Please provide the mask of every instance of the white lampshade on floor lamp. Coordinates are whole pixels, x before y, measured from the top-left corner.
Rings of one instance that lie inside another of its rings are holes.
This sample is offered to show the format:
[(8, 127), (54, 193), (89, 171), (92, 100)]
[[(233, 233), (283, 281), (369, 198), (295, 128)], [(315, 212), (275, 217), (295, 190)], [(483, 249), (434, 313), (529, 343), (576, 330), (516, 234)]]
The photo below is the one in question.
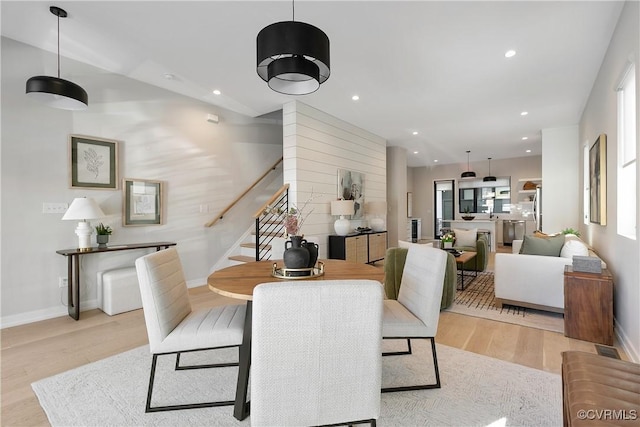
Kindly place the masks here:
[(340, 218), (334, 222), (334, 227), (335, 231), (337, 235), (343, 236), (347, 235), (351, 231), (351, 227), (350, 220), (343, 217), (346, 215), (353, 215), (355, 212), (354, 200), (335, 200), (331, 202), (331, 215), (340, 216)]
[(384, 231), (385, 226), (385, 222), (382, 216), (386, 215), (387, 206), (385, 201), (373, 201), (366, 204), (366, 212), (374, 217), (369, 220), (369, 223), (374, 232)]
[(91, 198), (75, 198), (62, 218), (62, 220), (79, 220), (78, 225), (75, 231), (79, 239), (78, 249), (83, 250), (87, 250), (91, 248), (91, 235), (93, 230), (90, 224), (87, 220), (96, 219), (105, 217), (105, 215), (95, 200)]

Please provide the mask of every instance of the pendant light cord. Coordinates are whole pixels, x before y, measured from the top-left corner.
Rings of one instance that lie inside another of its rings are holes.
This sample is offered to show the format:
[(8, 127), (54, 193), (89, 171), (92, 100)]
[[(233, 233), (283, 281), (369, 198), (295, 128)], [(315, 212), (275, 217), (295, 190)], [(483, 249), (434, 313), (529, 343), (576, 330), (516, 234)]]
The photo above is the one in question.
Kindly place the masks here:
[(292, 21), (295, 21), (295, 0), (292, 0)]
[(59, 29), (60, 25), (60, 15), (58, 12), (57, 17), (58, 30), (57, 33), (57, 54), (58, 52), (57, 59), (57, 70), (58, 78), (60, 78), (60, 33)]

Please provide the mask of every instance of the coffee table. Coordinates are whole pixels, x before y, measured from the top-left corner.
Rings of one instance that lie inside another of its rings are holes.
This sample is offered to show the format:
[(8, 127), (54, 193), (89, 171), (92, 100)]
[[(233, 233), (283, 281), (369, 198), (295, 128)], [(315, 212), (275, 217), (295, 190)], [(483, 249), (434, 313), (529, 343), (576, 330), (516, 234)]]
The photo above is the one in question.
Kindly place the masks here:
[[(221, 295), (247, 301), (246, 314), (244, 327), (243, 340), (239, 350), (239, 369), (234, 408), (234, 417), (241, 421), (249, 415), (250, 406), (246, 399), (247, 398), (251, 353), (251, 327), (253, 290), (257, 285), (267, 282), (274, 282), (290, 280), (277, 278), (271, 275), (274, 262), (280, 267), (284, 266), (282, 260), (251, 262), (225, 268), (212, 273), (207, 280), (210, 290)], [(330, 280), (369, 279), (381, 282), (381, 287), (384, 280), (384, 269), (367, 264), (331, 259), (320, 260), (324, 265), (324, 275), (307, 280)]]
[[(461, 275), (461, 289), (458, 290), (464, 290), (464, 279), (465, 277), (464, 272), (465, 272), (464, 268), (464, 264), (471, 260), (475, 258), (478, 252), (468, 251), (464, 251), (457, 257), (455, 257), (456, 263)], [(474, 270), (474, 277), (477, 277), (477, 271)]]

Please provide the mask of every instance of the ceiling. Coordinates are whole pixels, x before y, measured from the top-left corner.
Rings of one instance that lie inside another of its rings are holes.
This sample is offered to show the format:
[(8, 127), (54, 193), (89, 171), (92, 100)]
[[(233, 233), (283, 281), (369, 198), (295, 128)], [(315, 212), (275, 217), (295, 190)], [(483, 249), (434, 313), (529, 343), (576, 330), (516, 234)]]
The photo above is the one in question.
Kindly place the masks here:
[[(409, 167), (466, 162), (469, 149), (471, 161), (541, 155), (541, 129), (577, 125), (622, 9), (622, 2), (604, 1), (497, 1), (448, 2), (426, 1), (296, 1), (295, 18), (321, 28), (331, 40), (331, 76), (316, 93), (295, 97), (275, 93), (256, 75), (256, 34), (270, 23), (292, 19), (290, 1), (168, 1), (160, 2), (58, 1), (1, 1), (2, 35), (55, 53), (56, 47), (57, 18), (48, 11), (50, 4), (64, 8), (70, 16), (60, 22), (60, 47), (62, 55), (75, 61), (62, 60), (61, 76), (89, 88), (92, 75), (82, 63), (148, 83), (251, 116), (258, 116), (281, 109), (283, 104), (294, 98), (387, 139), (389, 145), (406, 147)], [(43, 65), (44, 69), (33, 69), (33, 74), (55, 74), (55, 64)], [(89, 93), (89, 102), (99, 102), (100, 94)], [(516, 56), (505, 58), (505, 51), (516, 50)]]

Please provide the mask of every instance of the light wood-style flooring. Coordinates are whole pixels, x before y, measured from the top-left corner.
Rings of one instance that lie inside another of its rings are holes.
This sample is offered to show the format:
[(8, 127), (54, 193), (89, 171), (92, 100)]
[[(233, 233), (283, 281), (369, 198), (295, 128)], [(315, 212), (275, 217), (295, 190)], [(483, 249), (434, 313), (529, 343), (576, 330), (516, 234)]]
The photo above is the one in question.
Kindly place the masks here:
[[(142, 310), (138, 310), (111, 317), (98, 310), (83, 311), (79, 322), (67, 316), (1, 330), (1, 411), (0, 426), (49, 426), (47, 418), (30, 386), (31, 382), (147, 344), (146, 330)], [(436, 342), (442, 344), (553, 373), (560, 373), (561, 359), (560, 352), (568, 350), (578, 350), (596, 353), (593, 343), (567, 338), (558, 333), (445, 312), (441, 314)], [(206, 286), (190, 289), (193, 308), (239, 302), (211, 293)], [(627, 358), (620, 346), (615, 345), (622, 357)], [(492, 270), (493, 261), (491, 256), (489, 266)]]

